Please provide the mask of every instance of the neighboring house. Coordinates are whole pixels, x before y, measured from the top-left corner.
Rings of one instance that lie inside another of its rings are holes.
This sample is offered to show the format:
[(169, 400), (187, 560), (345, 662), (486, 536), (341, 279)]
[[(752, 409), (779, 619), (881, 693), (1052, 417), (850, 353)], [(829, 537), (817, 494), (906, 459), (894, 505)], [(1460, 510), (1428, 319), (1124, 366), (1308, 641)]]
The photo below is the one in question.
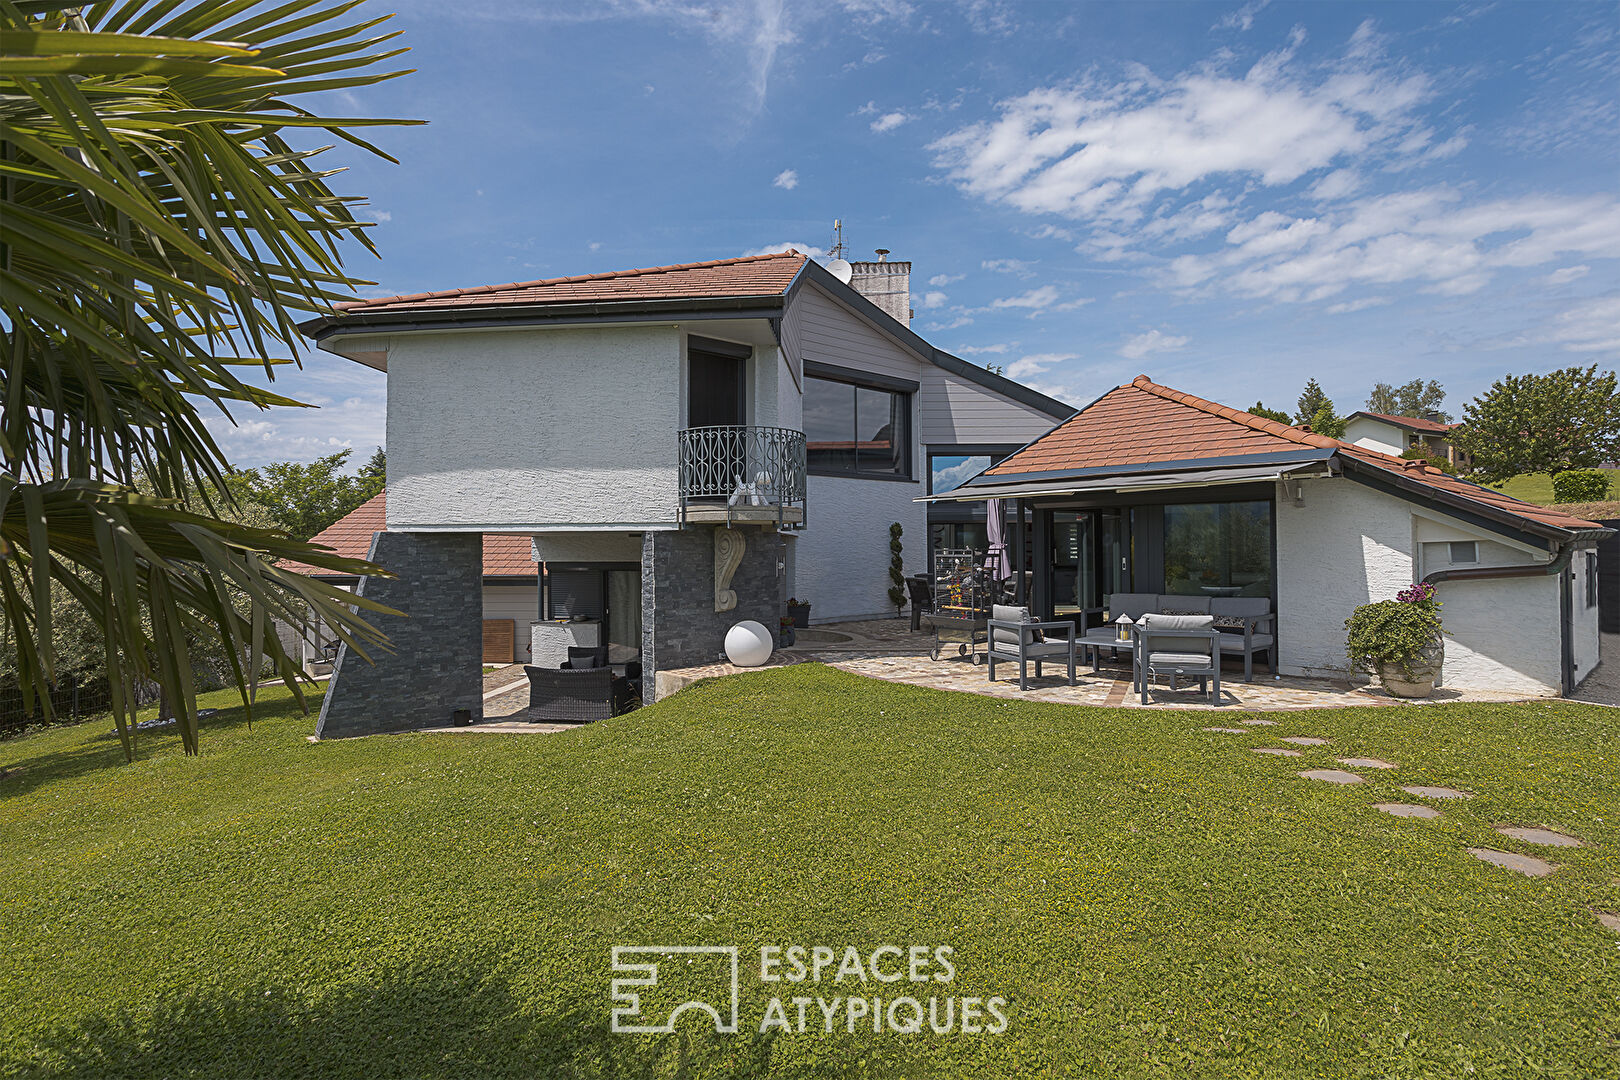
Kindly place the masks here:
[(1416, 418), (1359, 411), (1346, 418), (1344, 440), (1355, 445), (1398, 457), (1417, 446), (1427, 446), (1431, 454), (1442, 457), (1456, 469), (1465, 471), (1472, 466), (1468, 455), (1450, 442), (1450, 432), (1459, 425), (1444, 422), (1433, 416)]
[[(533, 560), (529, 538), (503, 534), (491, 534), (484, 536), (481, 590), (486, 647), (484, 661), (526, 662), (530, 654), (530, 630), (540, 603), (540, 566)], [(375, 533), (385, 530), (386, 492), (373, 497), (311, 539), (311, 543), (324, 546), (343, 558), (366, 559)], [(303, 641), (301, 661), (307, 673), (325, 673), (329, 661), (325, 649), (335, 638), (324, 626), (317, 627), (313, 636)], [(288, 562), (282, 566), (348, 589), (359, 581), (352, 575), (335, 574), (320, 567)]]
[(1550, 695), (1569, 691), (1598, 664), (1598, 601), (1594, 546), (1610, 531), (1551, 508), (1525, 503), (1427, 466), (1256, 416), (1138, 378), (1107, 393), (1054, 430), (947, 495), (946, 500), (1010, 499), (1033, 536), (1032, 601), (1042, 616), (1098, 625), (1111, 620), (1110, 595), (1117, 592), (1272, 598), (1281, 671), (1289, 675), (1345, 675), (1345, 621), (1357, 605), (1393, 598), (1402, 587), (1424, 578), (1436, 583), (1447, 638), (1441, 685)]
[(889, 616), (889, 526), (901, 523), (907, 572), (926, 570), (931, 529), (972, 529), (974, 509), (930, 508), (914, 499), (1016, 449), (1074, 412), (1071, 407), (935, 348), (909, 329), (909, 262), (854, 263), (849, 284), (801, 254), (787, 253), (361, 301), (301, 327), (321, 348), (388, 373), (386, 531), (376, 536), (375, 558), (399, 577), (366, 579), (363, 592), (412, 615), (410, 622), (386, 621), (396, 651), (372, 669), (338, 667), (319, 730), (336, 735), (444, 723), (449, 708), (479, 709), (472, 622), (478, 535), (521, 536), (548, 572), (548, 601), (535, 620), (583, 618), (621, 655), (638, 655), (647, 699), (655, 697), (656, 671), (714, 662), (732, 623), (754, 618), (775, 631), (787, 596), (811, 601), (816, 621)]

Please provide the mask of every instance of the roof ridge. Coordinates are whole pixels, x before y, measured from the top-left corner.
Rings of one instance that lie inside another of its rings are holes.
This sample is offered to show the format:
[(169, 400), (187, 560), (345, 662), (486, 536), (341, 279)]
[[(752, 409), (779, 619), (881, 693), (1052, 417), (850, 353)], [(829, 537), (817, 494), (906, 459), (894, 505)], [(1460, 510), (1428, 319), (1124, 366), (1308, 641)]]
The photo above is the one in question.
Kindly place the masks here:
[(1345, 445), (1342, 441), (1227, 406), (1156, 383), (1146, 374), (1141, 374), (1123, 387), (1133, 387), (1157, 396), (1239, 424), (1245, 427), (1304, 445), (1320, 448), (1335, 449)]
[(809, 258), (795, 249), (789, 248), (782, 251), (696, 262), (610, 271), (496, 285), (487, 285), (395, 295), (340, 302), (333, 305), (335, 310), (346, 311), (381, 304), (487, 294), (504, 291), (676, 272), (696, 270), (783, 258)]

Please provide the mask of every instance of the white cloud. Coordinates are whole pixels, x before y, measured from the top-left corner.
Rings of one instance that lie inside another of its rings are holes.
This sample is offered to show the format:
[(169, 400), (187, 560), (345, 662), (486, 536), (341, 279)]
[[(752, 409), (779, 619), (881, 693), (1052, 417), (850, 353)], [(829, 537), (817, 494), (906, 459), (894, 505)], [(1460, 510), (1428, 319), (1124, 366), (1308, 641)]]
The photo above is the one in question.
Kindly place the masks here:
[(1028, 276), (1033, 272), (1031, 268), (1034, 264), (1029, 261), (1009, 258), (981, 260), (981, 269), (998, 273), (1007, 273)]
[[(289, 366), (278, 368), (278, 378), (269, 386), (273, 391), (317, 407), (255, 409), (240, 403), (231, 403), (236, 423), (217, 413), (205, 415), (204, 423), (232, 464), (246, 468), (284, 460), (307, 462), (348, 448), (355, 451), (348, 464), (351, 471), (364, 462), (372, 447), (384, 444), (385, 375), (357, 363), (321, 354), (309, 354), (302, 369)], [(263, 386), (263, 376), (253, 375), (250, 380)]]
[(600, 241), (590, 241), (587, 246), (589, 251), (594, 252), (599, 251), (603, 245)]
[(928, 284), (932, 286), (939, 287), (945, 286), (961, 280), (966, 276), (962, 274), (950, 275), (942, 273), (934, 275), (928, 279)]
[(1568, 351), (1620, 355), (1620, 293), (1586, 300), (1556, 317), (1550, 338)]
[(1343, 302), (1331, 305), (1325, 309), (1327, 314), (1348, 314), (1391, 303), (1386, 297), (1368, 297), (1353, 301)]
[(942, 291), (929, 291), (920, 296), (913, 295), (912, 300), (913, 306), (928, 309), (936, 309), (944, 306), (948, 298), (946, 293)]
[(997, 299), (991, 302), (991, 308), (1004, 309), (1027, 309), (1040, 310), (1048, 308), (1058, 300), (1059, 292), (1055, 286), (1043, 285), (1020, 295)]
[(1183, 336), (1170, 336), (1157, 328), (1128, 338), (1118, 351), (1121, 356), (1133, 360), (1142, 359), (1155, 353), (1177, 351), (1187, 344), (1190, 338)]
[(392, 215), (389, 211), (377, 209), (371, 209), (366, 211), (376, 222), (390, 222), (392, 219)]
[(1010, 347), (1008, 343), (998, 343), (986, 346), (960, 346), (954, 350), (956, 354), (965, 356), (970, 355), (981, 355), (985, 354), (998, 355), (1006, 353)]
[(940, 321), (927, 324), (924, 329), (931, 331), (943, 331), (956, 329), (973, 324), (974, 320), (970, 315), (962, 314), (948, 321)]
[(1563, 285), (1585, 276), (1591, 268), (1584, 264), (1560, 268), (1547, 275), (1544, 280), (1550, 285)]
[(1327, 298), (1352, 285), (1412, 284), (1441, 295), (1464, 295), (1480, 290), (1501, 270), (1539, 266), (1569, 255), (1603, 257), (1620, 251), (1620, 201), (1608, 196), (1533, 196), (1467, 205), (1455, 190), (1434, 188), (1366, 198), (1315, 217), (1297, 218), (1268, 210), (1234, 226), (1225, 236), (1226, 246), (1209, 253), (1184, 255), (1171, 259), (1166, 280), (1171, 286), (1292, 302), (1310, 302)]
[(1255, 16), (1269, 4), (1270, 0), (1250, 0), (1241, 7), (1225, 15), (1212, 26), (1211, 30), (1234, 30), (1247, 31), (1252, 28)]
[(785, 242), (757, 248), (742, 252), (740, 257), (749, 257), (766, 254), (784, 252), (790, 249), (813, 258), (823, 256), (826, 252), (823, 248), (801, 242)]
[(1319, 201), (1337, 201), (1353, 193), (1362, 186), (1363, 180), (1354, 169), (1342, 168), (1327, 174), (1313, 184), (1309, 191), (1311, 197)]
[(1009, 378), (1021, 379), (1041, 373), (1057, 364), (1076, 359), (1079, 354), (1067, 353), (1041, 353), (1024, 355), (1008, 366), (1006, 373)]
[(772, 182), (775, 187), (790, 191), (797, 187), (799, 182), (797, 172), (792, 169), (785, 169), (776, 175)]
[(1286, 186), (1315, 171), (1372, 154), (1394, 159), (1400, 143), (1420, 126), (1413, 111), (1433, 95), (1429, 78), (1387, 67), (1365, 54), (1319, 69), (1298, 72), (1292, 57), (1302, 38), (1298, 35), (1239, 75), (1223, 71), (1223, 57), (1165, 81), (1141, 69), (1118, 83), (1087, 82), (1036, 89), (1002, 103), (996, 120), (966, 126), (930, 144), (938, 164), (963, 191), (1033, 214), (1054, 214), (1095, 222), (1135, 222), (1145, 217), (1157, 202), (1184, 197), (1193, 186), (1223, 180), (1266, 187)]
[(910, 118), (907, 114), (901, 111), (894, 111), (883, 114), (869, 124), (870, 130), (877, 133), (885, 133), (891, 131), (907, 122)]

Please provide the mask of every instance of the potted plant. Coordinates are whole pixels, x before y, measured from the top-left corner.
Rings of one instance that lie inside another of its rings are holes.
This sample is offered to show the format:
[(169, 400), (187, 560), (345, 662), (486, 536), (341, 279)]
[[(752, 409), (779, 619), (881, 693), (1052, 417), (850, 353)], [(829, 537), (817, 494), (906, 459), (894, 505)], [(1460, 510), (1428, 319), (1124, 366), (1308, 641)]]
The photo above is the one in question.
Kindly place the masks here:
[(778, 638), (779, 647), (784, 648), (793, 646), (796, 642), (795, 624), (792, 618), (788, 616), (782, 616), (780, 620)]
[(797, 628), (808, 628), (808, 622), (811, 605), (808, 601), (802, 602), (790, 597), (787, 602), (788, 617), (791, 621), (791, 625)]
[(1358, 607), (1347, 621), (1347, 653), (1354, 667), (1377, 675), (1382, 685), (1394, 696), (1406, 698), (1430, 697), (1443, 662), (1443, 630), (1433, 584), (1419, 583), (1399, 591), (1397, 598)]

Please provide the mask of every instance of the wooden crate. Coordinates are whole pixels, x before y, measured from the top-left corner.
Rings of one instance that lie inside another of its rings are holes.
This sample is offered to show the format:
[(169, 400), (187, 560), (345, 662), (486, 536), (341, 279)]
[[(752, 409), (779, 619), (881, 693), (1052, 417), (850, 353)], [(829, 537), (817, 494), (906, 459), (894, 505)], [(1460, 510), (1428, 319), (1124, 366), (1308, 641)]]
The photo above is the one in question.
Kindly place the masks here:
[(482, 651), (484, 664), (508, 664), (514, 662), (515, 640), (515, 619), (485, 619), (483, 623)]

